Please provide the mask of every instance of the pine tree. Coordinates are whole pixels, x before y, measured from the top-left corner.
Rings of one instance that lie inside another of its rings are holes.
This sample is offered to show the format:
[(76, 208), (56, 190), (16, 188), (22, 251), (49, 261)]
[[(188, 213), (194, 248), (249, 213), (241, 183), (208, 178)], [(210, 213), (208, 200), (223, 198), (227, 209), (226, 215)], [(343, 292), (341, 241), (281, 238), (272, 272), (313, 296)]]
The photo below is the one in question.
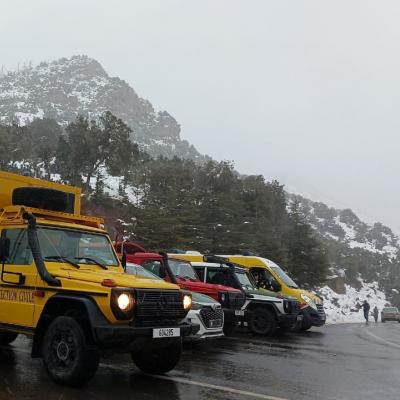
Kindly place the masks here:
[(128, 171), (132, 162), (139, 154), (137, 146), (130, 142), (129, 136), (131, 132), (130, 128), (119, 119), (109, 112), (107, 112), (97, 121), (91, 121), (81, 116), (77, 117), (76, 121), (69, 124), (66, 128), (66, 136), (60, 138), (57, 149), (57, 159), (61, 164), (60, 172), (63, 179), (75, 185), (83, 184), (85, 192), (90, 192), (91, 188), (91, 181), (102, 167), (114, 174)]
[(288, 255), (288, 260), (286, 266), (292, 276), (296, 279), (300, 286), (313, 287), (320, 285), (325, 281), (328, 270), (328, 265), (326, 253), (320, 242), (316, 238), (311, 226), (304, 221), (304, 216), (299, 212), (297, 203), (292, 203), (291, 210), (289, 215), (290, 221), (290, 226), (285, 237)]

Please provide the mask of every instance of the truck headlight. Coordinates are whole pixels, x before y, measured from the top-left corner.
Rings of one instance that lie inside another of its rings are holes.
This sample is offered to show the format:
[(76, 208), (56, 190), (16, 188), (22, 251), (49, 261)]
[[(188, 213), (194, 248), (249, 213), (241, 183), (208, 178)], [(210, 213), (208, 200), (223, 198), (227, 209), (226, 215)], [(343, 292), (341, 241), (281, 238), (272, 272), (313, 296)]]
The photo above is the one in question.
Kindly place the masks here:
[(117, 299), (118, 307), (122, 310), (120, 311), (124, 311), (128, 310), (131, 305), (132, 301), (132, 299), (128, 294), (124, 293), (123, 293), (119, 295)]
[(185, 294), (183, 297), (183, 306), (186, 311), (190, 310), (192, 306), (192, 299), (191, 295)]
[(302, 292), (301, 297), (308, 305), (316, 310), (317, 310), (317, 307), (315, 303), (310, 297), (305, 294), (304, 295)]
[(135, 300), (133, 291), (124, 290), (120, 290), (114, 289), (111, 296), (111, 307), (114, 315), (117, 319), (122, 320), (127, 320), (132, 318), (134, 313)]
[(226, 303), (228, 298), (228, 294), (225, 292), (220, 292), (219, 295), (219, 301), (221, 304), (225, 304)]

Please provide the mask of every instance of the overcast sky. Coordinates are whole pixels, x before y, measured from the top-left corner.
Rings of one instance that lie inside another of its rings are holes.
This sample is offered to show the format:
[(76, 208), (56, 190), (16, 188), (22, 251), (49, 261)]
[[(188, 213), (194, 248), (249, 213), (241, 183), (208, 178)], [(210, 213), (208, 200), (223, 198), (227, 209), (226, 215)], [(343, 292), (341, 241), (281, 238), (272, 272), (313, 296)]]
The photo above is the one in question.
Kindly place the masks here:
[(200, 151), (218, 159), (234, 160), (239, 171), (248, 174), (263, 174), (267, 179), (276, 178), (290, 189), (341, 208), (351, 207), (368, 221), (380, 220), (400, 232), (399, 196), (400, 90), (400, 1), (310, 1), (158, 0), (127, 1), (107, 0), (2, 0), (0, 12), (0, 64), (9, 69), (28, 61), (35, 63), (83, 53), (98, 60), (111, 76), (118, 76), (131, 84), (139, 95), (150, 100), (157, 109), (164, 109), (171, 113), (182, 126), (182, 137), (194, 144)]

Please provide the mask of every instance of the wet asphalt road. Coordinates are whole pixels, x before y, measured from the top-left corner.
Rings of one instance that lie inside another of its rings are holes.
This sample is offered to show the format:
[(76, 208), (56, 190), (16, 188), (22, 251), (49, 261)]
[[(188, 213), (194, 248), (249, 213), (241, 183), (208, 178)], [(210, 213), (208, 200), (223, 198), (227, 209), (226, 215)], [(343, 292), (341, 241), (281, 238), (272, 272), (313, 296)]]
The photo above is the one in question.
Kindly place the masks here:
[(136, 369), (126, 355), (103, 359), (96, 376), (86, 387), (79, 389), (61, 387), (49, 381), (42, 366), (41, 360), (32, 360), (29, 355), (29, 340), (22, 336), (10, 346), (0, 348), (0, 399), (89, 400), (96, 399), (147, 399), (151, 400), (166, 399), (227, 399), (231, 400), (254, 399), (327, 399), (381, 399), (390, 400), (400, 399), (400, 323), (375, 324), (371, 323), (368, 327), (359, 324), (328, 326), (300, 334), (283, 334), (273, 338), (252, 337), (244, 331), (240, 332), (233, 338), (225, 338), (194, 345), (187, 345), (179, 367), (164, 377), (145, 376)]

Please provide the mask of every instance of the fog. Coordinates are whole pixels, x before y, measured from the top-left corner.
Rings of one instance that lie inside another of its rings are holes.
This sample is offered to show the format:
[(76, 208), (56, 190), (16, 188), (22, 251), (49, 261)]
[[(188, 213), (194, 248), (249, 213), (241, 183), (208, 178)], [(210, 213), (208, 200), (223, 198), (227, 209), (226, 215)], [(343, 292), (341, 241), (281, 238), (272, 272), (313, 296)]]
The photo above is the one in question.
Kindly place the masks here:
[(234, 160), (238, 171), (248, 174), (262, 174), (268, 179), (277, 179), (289, 189), (340, 208), (351, 207), (368, 221), (381, 221), (400, 232), (400, 215), (397, 211), (399, 162), (400, 54), (398, 50), (400, 39), (400, 3), (393, 1), (242, 1), (225, 0), (181, 1), (112, 1), (108, 0), (28, 1), (4, 0), (0, 10), (1, 64), (5, 69), (14, 69), (29, 61), (35, 63), (83, 53), (98, 60), (111, 76), (118, 76), (131, 84), (139, 95), (150, 100), (157, 109), (165, 109), (177, 119), (182, 127), (182, 137), (196, 146), (198, 150), (217, 159)]

